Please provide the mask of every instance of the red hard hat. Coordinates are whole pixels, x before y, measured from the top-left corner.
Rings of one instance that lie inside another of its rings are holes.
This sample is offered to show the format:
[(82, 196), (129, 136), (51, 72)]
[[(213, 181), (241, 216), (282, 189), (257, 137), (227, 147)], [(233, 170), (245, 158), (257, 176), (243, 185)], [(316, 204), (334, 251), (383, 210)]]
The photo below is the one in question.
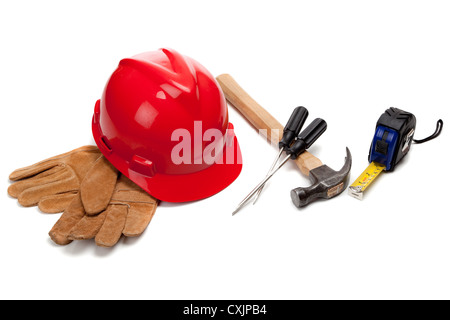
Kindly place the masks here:
[(143, 53), (127, 59), (123, 59), (106, 84), (102, 97), (96, 104), (92, 124), (93, 135), (97, 145), (106, 158), (119, 170), (147, 192), (159, 200), (171, 202), (182, 202), (196, 200), (211, 196), (225, 188), (237, 178), (242, 168), (241, 152), (232, 125), (228, 120), (227, 104), (223, 93), (215, 79), (204, 67), (194, 60), (170, 49), (161, 49), (157, 51)]

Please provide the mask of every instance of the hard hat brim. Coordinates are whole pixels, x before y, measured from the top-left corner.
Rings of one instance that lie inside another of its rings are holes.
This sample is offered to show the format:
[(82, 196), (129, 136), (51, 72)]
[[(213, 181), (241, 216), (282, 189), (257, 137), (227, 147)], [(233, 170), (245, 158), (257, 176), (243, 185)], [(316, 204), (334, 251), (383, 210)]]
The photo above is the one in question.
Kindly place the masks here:
[(129, 164), (114, 152), (109, 152), (103, 148), (100, 140), (101, 135), (98, 131), (98, 125), (92, 125), (94, 139), (100, 150), (108, 161), (122, 173), (148, 193), (157, 199), (164, 201), (177, 203), (195, 201), (213, 196), (227, 187), (238, 177), (242, 169), (242, 157), (240, 147), (237, 139), (234, 135), (231, 143), (225, 143), (223, 151), (222, 163), (214, 163), (204, 170), (192, 173), (179, 175), (155, 173), (153, 176), (146, 176), (132, 170)]

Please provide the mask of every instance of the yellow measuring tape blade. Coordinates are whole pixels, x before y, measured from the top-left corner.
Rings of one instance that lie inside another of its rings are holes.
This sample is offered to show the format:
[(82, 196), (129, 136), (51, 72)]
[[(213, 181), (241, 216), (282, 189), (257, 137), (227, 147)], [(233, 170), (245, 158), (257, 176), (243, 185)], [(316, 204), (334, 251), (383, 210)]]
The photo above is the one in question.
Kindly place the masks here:
[(384, 165), (374, 162), (372, 162), (366, 169), (355, 181), (349, 188), (349, 195), (350, 195), (358, 199), (362, 200), (363, 196), (363, 193), (367, 188), (381, 172), (385, 169)]

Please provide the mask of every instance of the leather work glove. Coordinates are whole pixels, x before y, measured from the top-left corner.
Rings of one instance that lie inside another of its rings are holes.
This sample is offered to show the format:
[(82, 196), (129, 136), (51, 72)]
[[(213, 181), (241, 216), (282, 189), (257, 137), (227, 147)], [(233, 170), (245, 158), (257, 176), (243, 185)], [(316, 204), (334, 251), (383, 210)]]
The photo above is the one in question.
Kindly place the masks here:
[(52, 240), (56, 243), (64, 246), (74, 240), (83, 240), (95, 238), (95, 241), (98, 246), (111, 247), (117, 243), (122, 234), (128, 237), (134, 237), (142, 234), (150, 222), (156, 210), (159, 201), (151, 196), (130, 180), (126, 176), (121, 174), (117, 182), (111, 199), (106, 209), (97, 215), (89, 215), (85, 212), (81, 196), (76, 196), (49, 233)]
[(48, 213), (64, 212), (49, 234), (53, 241), (58, 244), (64, 245), (76, 240), (95, 238), (98, 245), (103, 246), (113, 246), (119, 239), (122, 234), (126, 236), (138, 236), (146, 229), (156, 210), (158, 200), (149, 195), (130, 180), (122, 175), (118, 181), (118, 171), (112, 166), (95, 146), (85, 146), (39, 162), (31, 166), (16, 170), (10, 175), (10, 180), (15, 181), (8, 189), (8, 193), (19, 200), (20, 205), (29, 206), (38, 205), (41, 211)]
[[(8, 189), (8, 194), (17, 199), (21, 205), (27, 207), (37, 205), (42, 212), (51, 213), (56, 213), (64, 211), (79, 193), (82, 180), (87, 186), (82, 196), (88, 213), (94, 214), (104, 210), (109, 203), (117, 178), (117, 171), (103, 156), (96, 146), (84, 146), (71, 151), (39, 162), (33, 165), (16, 170), (10, 174), (9, 179), (15, 181)], [(96, 188), (94, 198), (90, 197), (92, 187)]]

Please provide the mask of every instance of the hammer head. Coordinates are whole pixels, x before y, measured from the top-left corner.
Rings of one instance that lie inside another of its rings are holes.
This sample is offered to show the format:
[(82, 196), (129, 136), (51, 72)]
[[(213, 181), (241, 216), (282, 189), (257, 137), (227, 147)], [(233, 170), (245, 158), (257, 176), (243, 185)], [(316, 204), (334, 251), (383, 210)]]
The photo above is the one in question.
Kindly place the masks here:
[(347, 153), (344, 166), (338, 172), (325, 165), (320, 166), (310, 171), (309, 175), (312, 185), (306, 188), (301, 188), (301, 187), (291, 190), (291, 198), (296, 207), (302, 207), (307, 205), (314, 200), (320, 198), (329, 199), (338, 195), (347, 187), (350, 170), (351, 169), (352, 159), (351, 154), (348, 148), (345, 149)]

